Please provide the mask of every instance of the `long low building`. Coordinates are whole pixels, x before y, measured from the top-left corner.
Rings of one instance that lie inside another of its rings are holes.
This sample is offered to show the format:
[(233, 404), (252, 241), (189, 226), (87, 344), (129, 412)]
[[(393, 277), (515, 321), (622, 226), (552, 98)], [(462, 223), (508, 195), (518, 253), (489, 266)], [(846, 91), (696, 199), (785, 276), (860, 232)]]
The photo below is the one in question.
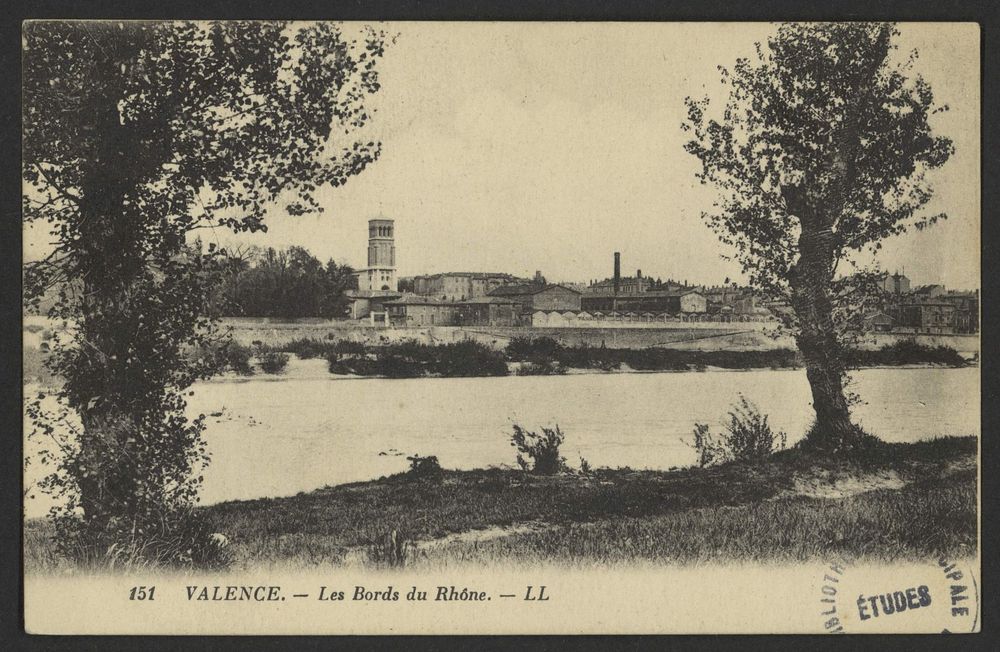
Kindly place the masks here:
[(487, 295), (492, 290), (500, 286), (521, 280), (507, 273), (469, 272), (446, 272), (442, 273), (416, 276), (411, 279), (414, 294), (436, 297), (448, 301), (460, 301)]
[(668, 313), (672, 314), (687, 313), (705, 313), (708, 307), (706, 297), (696, 290), (673, 291), (657, 291), (653, 290), (640, 293), (589, 293), (581, 295), (581, 309), (588, 312), (615, 313)]
[(499, 297), (515, 301), (521, 306), (521, 312), (526, 315), (539, 310), (581, 311), (581, 292), (572, 288), (557, 284), (526, 283), (528, 284), (511, 284), (498, 287), (489, 292), (489, 296)]
[(451, 301), (415, 294), (408, 293), (383, 303), (388, 314), (388, 323), (396, 327), (453, 326), (459, 325), (476, 326), (516, 326), (521, 324), (521, 306), (517, 301), (500, 297), (478, 297), (457, 301)]
[(455, 303), (431, 297), (407, 293), (397, 298), (385, 302), (389, 323), (395, 327), (443, 326), (455, 324), (458, 308)]
[(503, 297), (486, 296), (476, 297), (458, 302), (458, 311), (456, 317), (457, 325), (480, 326), (519, 326), (523, 321), (520, 314), (520, 304), (515, 300)]

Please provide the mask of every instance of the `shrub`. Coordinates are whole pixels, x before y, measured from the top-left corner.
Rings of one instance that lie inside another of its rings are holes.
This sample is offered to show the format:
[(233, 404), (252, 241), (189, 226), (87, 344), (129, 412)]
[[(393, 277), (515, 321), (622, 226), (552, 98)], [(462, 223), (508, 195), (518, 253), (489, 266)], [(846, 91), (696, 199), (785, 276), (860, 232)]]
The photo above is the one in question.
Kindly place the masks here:
[(285, 353), (270, 351), (259, 353), (258, 358), (261, 368), (265, 373), (272, 374), (278, 374), (283, 372), (289, 360), (289, 355)]
[(514, 360), (520, 360), (539, 357), (552, 359), (564, 348), (556, 340), (550, 337), (542, 337), (534, 338), (517, 336), (511, 339), (506, 348), (507, 354)]
[(254, 371), (251, 362), (252, 352), (250, 348), (230, 339), (216, 340), (201, 343), (187, 349), (185, 354), (189, 361), (208, 375), (222, 374), (230, 371), (243, 376), (253, 375)]
[(540, 362), (526, 361), (521, 363), (516, 372), (518, 376), (551, 375), (565, 375), (568, 371), (566, 367), (549, 360), (545, 360)]
[(734, 459), (741, 460), (750, 460), (763, 458), (778, 450), (783, 450), (787, 442), (787, 435), (780, 431), (776, 433), (770, 427), (767, 416), (761, 414), (757, 406), (740, 394), (740, 402), (731, 409), (728, 415), (730, 420), (726, 425), (726, 432), (723, 436), (728, 450), (730, 450)]
[(376, 367), (374, 356), (370, 359), (366, 356), (362, 356), (351, 354), (342, 354), (334, 352), (327, 355), (326, 357), (328, 364), (329, 372), (333, 374), (355, 374), (365, 376), (373, 376), (379, 373)]
[(411, 553), (415, 548), (413, 542), (405, 535), (394, 529), (387, 533), (369, 539), (367, 549), (368, 562), (377, 567), (404, 568)]
[(334, 343), (333, 346), (334, 352), (338, 353), (359, 354), (364, 354), (367, 350), (365, 343), (348, 340), (341, 340)]
[(436, 456), (424, 456), (414, 455), (406, 458), (410, 463), (409, 477), (417, 479), (429, 479), (434, 480), (439, 479), (443, 476), (443, 471)]
[(326, 335), (327, 341), (309, 338), (298, 338), (278, 347), (272, 347), (283, 352), (296, 354), (301, 359), (329, 358), (338, 354), (362, 354), (366, 352), (366, 347), (363, 343), (345, 340), (331, 341), (335, 336), (332, 332)]
[(766, 415), (762, 415), (756, 405), (740, 394), (738, 403), (731, 408), (728, 414), (728, 421), (723, 423), (723, 432), (717, 437), (711, 433), (707, 424), (695, 423), (693, 442), (686, 442), (698, 453), (698, 465), (704, 467), (728, 461), (756, 461), (786, 447), (787, 435), (782, 431), (774, 432), (770, 426)]
[(712, 434), (707, 424), (696, 423), (693, 432), (694, 437), (693, 442), (684, 442), (694, 448), (698, 456), (697, 462), (698, 466), (704, 468), (727, 460), (725, 450)]
[(502, 352), (493, 349), (487, 345), (470, 340), (435, 347), (423, 347), (431, 352), (431, 371), (445, 377), (506, 376), (508, 372), (506, 359)]
[[(358, 360), (361, 364), (355, 367), (355, 373), (363, 373), (363, 375), (376, 375), (388, 378), (413, 378), (428, 375), (428, 369), (427, 360), (416, 359), (398, 351), (386, 351), (378, 354), (373, 365), (366, 365), (367, 360)], [(371, 368), (372, 374), (364, 374), (365, 368)]]
[(332, 345), (328, 343), (317, 340), (306, 338), (301, 338), (288, 342), (287, 344), (280, 347), (282, 351), (295, 354), (301, 359), (308, 359), (324, 357), (330, 352)]
[(248, 376), (253, 375), (253, 368), (250, 362), (252, 355), (251, 349), (235, 341), (227, 341), (222, 345), (218, 351), (218, 355), (219, 371), (232, 371), (239, 375)]
[(72, 522), (64, 518), (57, 526), (60, 533), (72, 531), (74, 536), (60, 538), (57, 544), (60, 554), (81, 568), (105, 571), (145, 571), (170, 568), (184, 568), (202, 570), (221, 570), (230, 566), (235, 558), (226, 537), (211, 531), (201, 514), (190, 509), (177, 510), (163, 509), (138, 527), (139, 519), (112, 518), (107, 521), (106, 531), (98, 533), (84, 531), (84, 525), (76, 516)]
[(331, 373), (351, 373), (367, 376), (376, 375), (392, 378), (409, 378), (436, 375), (447, 377), (502, 376), (508, 373), (506, 361), (502, 353), (476, 341), (468, 341), (439, 345), (427, 345), (412, 341), (369, 348), (356, 343), (341, 343), (346, 350), (333, 353), (327, 356)]
[(541, 475), (552, 475), (567, 470), (565, 459), (559, 453), (560, 447), (564, 440), (564, 436), (557, 423), (554, 429), (542, 427), (542, 435), (527, 430), (514, 423), (511, 444), (518, 450), (517, 461), (522, 470)]
[(855, 349), (848, 352), (847, 359), (849, 365), (854, 366), (898, 365), (911, 364), (941, 364), (957, 367), (965, 366), (966, 362), (955, 349), (945, 346), (930, 346), (919, 343), (911, 337), (883, 346), (876, 350), (861, 350)]

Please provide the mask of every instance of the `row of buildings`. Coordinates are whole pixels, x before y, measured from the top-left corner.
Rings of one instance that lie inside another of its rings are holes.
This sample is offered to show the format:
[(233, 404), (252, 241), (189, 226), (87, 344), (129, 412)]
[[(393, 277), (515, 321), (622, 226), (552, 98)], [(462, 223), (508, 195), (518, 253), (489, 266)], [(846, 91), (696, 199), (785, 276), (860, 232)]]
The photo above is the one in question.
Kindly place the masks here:
[(979, 291), (949, 291), (944, 285), (936, 284), (912, 287), (909, 279), (903, 274), (897, 273), (885, 276), (878, 285), (883, 292), (881, 306), (867, 318), (871, 330), (886, 332), (936, 334), (975, 333), (979, 331)]
[[(775, 318), (767, 306), (761, 305), (751, 289), (731, 284), (711, 287), (691, 286), (684, 282), (654, 280), (637, 270), (634, 276), (622, 276), (620, 253), (615, 252), (611, 277), (584, 285), (547, 282), (538, 271), (533, 278), (517, 277), (506, 273), (450, 272), (397, 279), (393, 219), (378, 218), (369, 221), (368, 266), (356, 272), (358, 290), (350, 291), (351, 317), (379, 324), (406, 327), (462, 325), (467, 326), (544, 326), (594, 323), (693, 321), (769, 321)], [(896, 274), (884, 278), (880, 284), (884, 300), (879, 310), (867, 319), (869, 328), (882, 331), (922, 333), (978, 332), (978, 293), (948, 292), (939, 284), (912, 289), (906, 275)]]
[(453, 272), (419, 276), (404, 280), (405, 290), (401, 291), (395, 264), (394, 221), (379, 217), (369, 221), (368, 265), (356, 272), (357, 289), (350, 292), (352, 317), (386, 325), (402, 326), (475, 325), (498, 326), (531, 325), (539, 320), (549, 322), (554, 314), (562, 320), (628, 320), (708, 312), (708, 300), (696, 288), (676, 285), (655, 285), (638, 271), (635, 278), (622, 278), (620, 272), (620, 255), (616, 252), (613, 278), (582, 289), (565, 284), (547, 283), (538, 271), (532, 279), (519, 278), (505, 273)]

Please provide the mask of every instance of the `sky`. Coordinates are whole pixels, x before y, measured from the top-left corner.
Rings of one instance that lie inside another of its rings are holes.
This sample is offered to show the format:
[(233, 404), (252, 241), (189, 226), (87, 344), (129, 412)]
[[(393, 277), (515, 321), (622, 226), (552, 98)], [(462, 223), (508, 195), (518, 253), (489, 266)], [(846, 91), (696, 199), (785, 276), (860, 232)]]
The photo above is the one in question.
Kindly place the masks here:
[[(402, 276), (449, 271), (500, 271), (529, 276), (539, 269), (549, 280), (584, 281), (611, 276), (613, 251), (621, 251), (623, 271), (709, 284), (742, 279), (737, 263), (721, 258), (727, 251), (701, 219), (701, 211), (710, 209), (716, 192), (696, 180), (697, 160), (683, 151), (686, 95), (720, 98), (717, 65), (730, 66), (775, 31), (773, 24), (701, 23), (389, 23), (384, 28), (398, 35), (380, 63), (382, 89), (371, 101), (376, 113), (364, 135), (382, 140), (382, 158), (341, 188), (321, 190), (322, 215), (291, 217), (275, 209), (268, 219), (269, 233), (250, 236), (213, 235), (221, 244), (250, 243), (268, 246), (303, 245), (319, 257), (362, 267), (366, 264), (367, 219), (380, 216), (395, 219), (398, 274)], [(973, 24), (901, 24), (900, 49), (921, 51), (917, 68), (950, 111), (934, 116), (934, 130), (955, 140), (956, 154), (933, 175), (935, 194), (927, 212), (945, 211), (950, 218), (926, 231), (889, 239), (877, 261), (884, 269), (905, 271), (914, 283), (939, 283), (958, 288), (979, 287), (979, 32)]]

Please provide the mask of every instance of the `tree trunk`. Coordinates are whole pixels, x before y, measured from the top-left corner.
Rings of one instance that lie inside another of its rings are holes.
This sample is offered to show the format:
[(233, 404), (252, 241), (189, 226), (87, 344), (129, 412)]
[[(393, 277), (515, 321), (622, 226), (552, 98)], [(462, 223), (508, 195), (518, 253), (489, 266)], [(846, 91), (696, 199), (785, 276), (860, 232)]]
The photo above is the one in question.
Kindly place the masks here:
[(843, 350), (834, 328), (830, 292), (834, 263), (834, 238), (830, 229), (822, 226), (821, 219), (801, 219), (802, 229), (799, 239), (800, 258), (792, 270), (790, 278), (792, 294), (791, 301), (798, 323), (796, 342), (804, 358), (817, 420), (807, 435), (807, 444), (827, 450), (839, 450), (852, 447), (860, 441), (862, 434), (860, 429), (852, 423), (844, 389), (845, 371)]

